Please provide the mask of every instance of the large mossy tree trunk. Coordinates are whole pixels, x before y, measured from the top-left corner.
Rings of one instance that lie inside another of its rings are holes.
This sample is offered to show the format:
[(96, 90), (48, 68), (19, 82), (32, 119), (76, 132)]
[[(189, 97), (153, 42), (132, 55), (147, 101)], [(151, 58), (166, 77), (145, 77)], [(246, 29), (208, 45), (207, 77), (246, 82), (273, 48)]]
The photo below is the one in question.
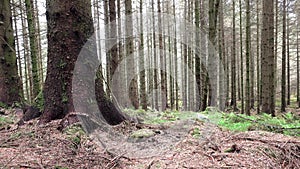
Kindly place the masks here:
[(20, 93), (20, 80), (18, 74), (17, 67), (17, 63), (15, 51), (14, 46), (14, 35), (12, 25), (12, 20), (10, 4), (10, 0), (1, 0), (0, 3), (0, 59), (0, 102), (6, 105), (11, 105), (15, 102), (19, 102), (21, 98)]
[[(45, 104), (44, 111), (40, 120), (41, 123), (45, 123), (55, 119), (63, 118), (64, 116), (70, 112), (75, 111), (73, 101), (72, 94), (79, 94), (78, 93), (82, 95), (82, 100), (88, 100), (88, 95), (83, 95), (88, 92), (88, 88), (81, 90), (77, 90), (76, 86), (73, 92), (72, 89), (72, 85), (73, 73), (77, 59), (81, 52), (88, 52), (88, 54), (84, 64), (89, 64), (89, 62), (95, 63), (92, 59), (98, 58), (93, 55), (93, 46), (84, 46), (92, 35), (94, 30), (90, 2), (82, 0), (65, 0), (61, 1), (55, 0), (47, 0), (47, 21), (48, 31), (47, 35), (48, 41), (48, 62), (47, 75), (44, 88), (44, 94)], [(106, 121), (110, 124), (117, 124), (124, 120), (125, 118), (119, 111), (106, 95), (103, 88), (103, 83), (97, 77), (96, 82), (96, 92), (96, 99), (101, 112)], [(83, 110), (89, 110), (83, 108), (78, 111), (84, 111), (81, 113), (90, 113)], [(89, 71), (88, 67), (83, 67), (82, 71), (86, 70)], [(87, 72), (89, 77), (92, 73)], [(81, 81), (85, 81), (83, 78)]]
[(48, 122), (55, 119), (62, 118), (68, 113), (74, 111), (71, 92), (72, 90), (72, 72), (74, 69), (75, 63), (80, 52), (80, 51), (89, 37), (94, 33), (90, 3), (83, 0), (47, 0), (47, 13), (46, 11), (48, 33), (47, 31), (48, 49), (47, 74), (44, 89), (44, 95), (45, 103), (44, 112), (41, 118), (41, 122)]

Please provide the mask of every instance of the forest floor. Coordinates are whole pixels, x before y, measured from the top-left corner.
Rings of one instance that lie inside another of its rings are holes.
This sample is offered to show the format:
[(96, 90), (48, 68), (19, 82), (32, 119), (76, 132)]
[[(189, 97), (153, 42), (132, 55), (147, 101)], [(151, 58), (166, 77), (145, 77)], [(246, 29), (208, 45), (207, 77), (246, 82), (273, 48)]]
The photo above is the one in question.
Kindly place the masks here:
[[(104, 139), (105, 135), (100, 133), (86, 135), (78, 124), (67, 128), (62, 131), (58, 129), (60, 125), (60, 120), (54, 121), (42, 126), (37, 124), (37, 120), (30, 121), (21, 126), (16, 125), (22, 113), (20, 110), (6, 110), (0, 116), (0, 158), (0, 169), (17, 168), (23, 169), (28, 168), (34, 168), (75, 169), (80, 168), (111, 169), (115, 168), (126, 169), (174, 169), (231, 168), (300, 168), (300, 138), (263, 131), (231, 132), (202, 121), (187, 121), (167, 123), (166, 125), (135, 124), (126, 122), (111, 128), (118, 133), (122, 133), (127, 139), (113, 140)], [(128, 138), (131, 132), (148, 129), (155, 132), (147, 138), (139, 137), (129, 139)], [(115, 141), (120, 147), (113, 147)]]

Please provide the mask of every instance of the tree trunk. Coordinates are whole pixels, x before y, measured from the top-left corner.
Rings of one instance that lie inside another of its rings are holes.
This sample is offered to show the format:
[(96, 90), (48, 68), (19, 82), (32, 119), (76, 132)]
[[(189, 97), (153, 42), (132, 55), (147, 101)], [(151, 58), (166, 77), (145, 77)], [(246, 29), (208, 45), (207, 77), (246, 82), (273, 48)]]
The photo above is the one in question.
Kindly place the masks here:
[[(176, 110), (179, 110), (179, 94), (178, 89), (179, 91), (178, 86), (178, 62), (177, 58), (178, 60), (177, 51), (177, 40), (175, 37), (174, 42), (174, 62), (175, 66), (174, 64), (175, 71), (174, 69), (175, 73), (175, 102), (176, 100), (175, 104)], [(174, 23), (175, 21), (174, 25), (176, 25), (176, 15), (175, 0), (173, 0), (173, 7)], [(175, 26), (174, 30), (175, 28), (175, 32), (174, 34), (176, 38), (177, 36), (177, 30)]]
[(1, 0), (0, 3), (1, 8), (0, 9), (0, 102), (9, 106), (15, 102), (19, 102), (21, 98), (20, 91), (21, 93), (20, 86), (20, 80), (18, 75), (16, 55), (15, 52), (14, 35), (12, 25), (12, 20), (11, 9), (9, 0)]
[(39, 14), (38, 3), (37, 5), (38, 0), (34, 0), (34, 15), (36, 28), (36, 32), (35, 36), (37, 41), (37, 49), (38, 55), (37, 53), (38, 59), (37, 58), (38, 64), (38, 69), (40, 81), (40, 85), (43, 86), (44, 78), (44, 71), (43, 62), (42, 51), (41, 32), (39, 18)]
[[(201, 37), (201, 59), (200, 57), (201, 65), (201, 94), (200, 98), (201, 98), (200, 110), (203, 111), (207, 108), (208, 92), (208, 83), (209, 77), (208, 79), (207, 64), (206, 60), (207, 58), (207, 51), (206, 53), (207, 45), (207, 38), (204, 36), (205, 37)], [(200, 18), (206, 18), (204, 9), (206, 8), (205, 3), (204, 1), (200, 1), (202, 2), (201, 7), (200, 14)], [(201, 29), (204, 29), (207, 23), (206, 24), (205, 19), (202, 19), (200, 23), (201, 25)]]
[(261, 68), (262, 88), (262, 112), (268, 113), (273, 115), (274, 117), (275, 113), (275, 106), (272, 102), (273, 97), (271, 93), (275, 93), (274, 80), (275, 76), (274, 75), (274, 64), (275, 66), (274, 59), (274, 0), (263, 0), (263, 15), (262, 24), (263, 22), (262, 30), (261, 34), (263, 35), (261, 41), (261, 46), (262, 44), (261, 50), (262, 52), (261, 57), (262, 59), (261, 64)]
[(117, 31), (117, 22), (116, 18), (117, 14), (116, 11), (116, 7), (115, 0), (110, 0), (109, 3), (109, 15), (110, 23), (109, 34), (109, 38), (108, 43), (109, 41), (110, 46), (113, 46), (108, 50), (110, 50), (109, 64), (108, 63), (109, 71), (109, 76), (110, 78), (106, 80), (111, 82), (108, 83), (110, 84), (109, 88), (113, 91), (113, 98), (114, 98), (118, 95), (119, 91), (119, 79), (115, 79), (114, 83), (112, 83), (112, 78), (118, 66), (119, 62), (118, 52)]
[[(23, 82), (23, 72), (21, 59), (21, 55), (19, 39), (19, 35), (18, 31), (15, 31), (15, 36), (16, 48), (17, 58), (16, 56), (18, 63), (18, 70), (20, 82), (20, 95), (22, 99), (24, 99)], [(14, 26), (14, 30), (18, 30), (17, 20), (17, 16), (18, 14), (16, 8), (17, 7), (14, 7), (12, 13), (13, 11), (13, 18)]]
[(239, 14), (240, 16), (240, 70), (241, 76), (240, 74), (241, 78), (241, 113), (244, 114), (244, 80), (243, 75), (244, 71), (243, 58), (243, 38), (242, 21), (242, 5), (241, 0), (239, 0), (239, 4), (240, 10)]
[(144, 38), (143, 16), (143, 2), (144, 1), (140, 0), (140, 5), (139, 3), (140, 11), (140, 48), (139, 50), (140, 54), (139, 58), (140, 76), (140, 93), (141, 103), (142, 109), (147, 110), (147, 103), (146, 86), (146, 74), (145, 65), (144, 48)]
[(284, 112), (285, 112), (286, 104), (286, 0), (283, 0), (283, 27), (282, 44), (282, 71), (281, 88), (281, 111)]
[[(129, 86), (129, 97), (132, 104), (133, 108), (137, 109), (139, 108), (138, 91), (137, 83), (137, 79), (132, 77), (135, 75), (135, 67), (134, 52), (133, 33), (132, 13), (132, 1), (130, 0), (125, 0), (125, 6), (126, 22), (125, 28), (126, 32), (126, 54), (127, 60), (126, 58), (127, 75), (127, 79)], [(128, 79), (131, 78), (133, 79)]]
[(231, 64), (231, 106), (232, 106), (234, 111), (237, 111), (236, 98), (236, 30), (235, 25), (236, 27), (235, 16), (235, 0), (233, 0), (233, 24), (232, 41), (233, 45), (232, 43)]
[(197, 30), (196, 31), (196, 36), (195, 41), (196, 39), (195, 45), (197, 46), (195, 53), (195, 77), (198, 91), (197, 89), (196, 91), (198, 92), (196, 96), (198, 98), (196, 103), (197, 105), (196, 111), (200, 111), (200, 106), (201, 88), (201, 69), (200, 50), (198, 47), (200, 47), (200, 33), (201, 35), (200, 28), (200, 5), (199, 1), (195, 1), (195, 22)]
[(251, 41), (250, 28), (251, 30), (250, 23), (250, 1), (248, 0), (246, 0), (246, 102), (245, 111), (246, 115), (250, 115), (250, 80), (250, 63)]
[[(44, 94), (45, 104), (44, 111), (41, 118), (41, 124), (55, 119), (62, 118), (68, 113), (74, 111), (72, 96), (72, 79), (75, 63), (80, 52), (80, 51), (87, 40), (93, 33), (93, 23), (91, 15), (91, 4), (83, 0), (75, 0), (77, 1), (69, 0), (47, 0), (47, 10), (46, 14), (48, 31), (47, 35), (48, 41), (48, 60), (47, 75), (44, 88)], [(60, 5), (64, 3), (64, 7)]]
[[(32, 75), (31, 77), (32, 71), (31, 73), (29, 58), (30, 58), (29, 53), (29, 46), (28, 42), (26, 24), (26, 20), (23, 14), (24, 12), (23, 8), (20, 8), (20, 14), (22, 30), (22, 38), (23, 42), (24, 42), (22, 46), (23, 46), (24, 64), (24, 70), (25, 82), (26, 100), (29, 102), (27, 103), (31, 103), (32, 88), (32, 79), (31, 81)], [(19, 0), (19, 4), (22, 4), (22, 0)]]
[(300, 76), (300, 72), (299, 67), (300, 69), (299, 60), (300, 62), (299, 49), (299, 22), (297, 22), (297, 32), (296, 30), (297, 37), (296, 42), (297, 40), (296, 46), (297, 44), (296, 48), (297, 52), (296, 54), (297, 58), (297, 83), (296, 88), (297, 86), (296, 92), (297, 90), (297, 99), (298, 107), (300, 107), (300, 93), (299, 88), (300, 78), (299, 80)]
[[(287, 31), (286, 33), (287, 45), (286, 43), (287, 54), (286, 52), (287, 66), (287, 71), (286, 69), (287, 73), (287, 105), (290, 105), (290, 32), (289, 17), (289, 13), (287, 13), (287, 18), (286, 23), (287, 21), (286, 30)], [(287, 6), (287, 10), (288, 12), (288, 8)]]
[(225, 109), (225, 92), (226, 86), (225, 79), (226, 81), (225, 72), (225, 51), (224, 30), (224, 10), (223, 12), (224, 1), (222, 0), (220, 0), (220, 5), (219, 24), (219, 56), (220, 60), (219, 65), (219, 109), (222, 111), (226, 110)]
[(259, 27), (260, 23), (259, 16), (260, 18), (259, 11), (259, 2), (261, 1), (257, 0), (256, 2), (257, 14), (257, 24), (256, 22), (257, 26), (257, 34), (256, 38), (257, 42), (255, 43), (257, 43), (257, 47), (256, 52), (257, 52), (256, 56), (257, 58), (255, 59), (257, 59), (256, 63), (257, 69), (256, 67), (257, 71), (257, 85), (256, 83), (257, 87), (257, 114), (261, 113), (260, 112), (260, 86), (261, 82), (260, 73), (260, 52), (259, 39), (260, 35), (259, 37), (260, 30), (259, 32), (260, 25)]
[(161, 85), (161, 96), (160, 94), (161, 100), (160, 99), (161, 105), (161, 110), (164, 111), (166, 110), (167, 106), (167, 90), (166, 81), (167, 83), (165, 76), (166, 78), (165, 72), (165, 68), (164, 70), (165, 64), (165, 57), (163, 53), (165, 47), (163, 44), (163, 35), (162, 28), (161, 5), (161, 1), (159, 0), (157, 0), (158, 16), (158, 23), (159, 43), (159, 49), (160, 67)]
[[(152, 22), (153, 29), (152, 27), (153, 31), (152, 33), (153, 39), (152, 43), (153, 57), (153, 67), (156, 68), (157, 66), (157, 61), (156, 44), (156, 40), (155, 25), (155, 21), (156, 19), (154, 13), (154, 0), (151, 0), (152, 6), (151, 5), (152, 15), (153, 24)], [(159, 108), (159, 105), (158, 100), (159, 102), (158, 89), (158, 72), (155, 68), (153, 71), (154, 76), (153, 79), (154, 86), (152, 92), (153, 92), (154, 97), (153, 99), (154, 107), (158, 112)], [(153, 91), (153, 90), (157, 90), (155, 91)]]
[(32, 73), (33, 87), (33, 92), (31, 96), (31, 100), (34, 100), (35, 98), (39, 93), (41, 89), (40, 82), (39, 72), (38, 67), (38, 61), (37, 56), (38, 58), (37, 43), (37, 39), (35, 35), (36, 33), (36, 28), (34, 16), (33, 0), (25, 0), (26, 11), (27, 15), (28, 28), (30, 44), (31, 64), (32, 70), (31, 68)]

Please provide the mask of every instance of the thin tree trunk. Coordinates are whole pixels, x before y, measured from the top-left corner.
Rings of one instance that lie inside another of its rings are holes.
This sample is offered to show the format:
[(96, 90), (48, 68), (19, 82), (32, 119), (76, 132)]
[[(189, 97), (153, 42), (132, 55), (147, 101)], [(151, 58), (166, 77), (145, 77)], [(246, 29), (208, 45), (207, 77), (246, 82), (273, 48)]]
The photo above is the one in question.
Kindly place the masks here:
[(108, 65), (109, 69), (109, 79), (106, 80), (109, 81), (110, 81), (108, 87), (113, 90), (114, 97), (116, 96), (115, 93), (119, 93), (119, 86), (118, 88), (119, 79), (113, 79), (115, 80), (113, 84), (112, 81), (112, 79), (115, 72), (118, 66), (119, 59), (118, 54), (118, 50), (117, 31), (117, 22), (116, 17), (117, 17), (115, 0), (109, 0), (109, 19), (110, 23), (109, 34), (109, 39), (108, 41), (111, 47), (112, 48), (108, 49), (110, 54)]
[[(154, 68), (158, 67), (157, 66), (157, 61), (156, 44), (156, 34), (154, 29), (155, 27), (155, 19), (156, 21), (154, 14), (154, 0), (152, 0), (152, 12), (153, 16), (152, 17), (153, 21), (152, 25), (153, 23), (153, 49), (152, 47), (153, 51), (153, 62), (154, 62), (153, 64)], [(159, 106), (158, 101), (159, 101), (158, 90), (158, 71), (156, 69), (152, 70), (154, 71), (154, 80), (153, 78), (154, 84), (154, 89), (156, 90), (155, 93), (152, 89), (152, 91), (154, 95), (154, 106), (156, 110), (159, 110)]]
[(240, 70), (241, 76), (240, 74), (241, 78), (241, 113), (244, 114), (244, 80), (243, 76), (244, 70), (243, 61), (244, 63), (243, 58), (243, 38), (242, 21), (242, 5), (241, 0), (239, 0), (239, 5), (240, 9), (239, 13), (240, 17)]
[[(178, 81), (178, 63), (177, 44), (177, 40), (175, 37), (174, 42), (174, 59), (175, 57), (174, 61), (175, 67), (174, 65), (175, 71), (175, 104), (176, 110), (179, 110), (179, 94), (178, 90), (179, 92)], [(173, 0), (173, 8), (174, 22), (175, 22), (174, 24), (176, 25), (176, 15), (175, 0)], [(175, 26), (175, 30), (174, 34), (176, 38), (177, 35), (177, 30)]]
[(110, 74), (111, 56), (111, 51), (110, 49), (106, 49), (108, 45), (109, 47), (110, 32), (109, 15), (109, 0), (103, 0), (104, 15), (105, 33), (105, 40), (106, 58), (106, 74), (107, 84), (108, 88), (106, 88), (106, 92), (109, 98), (111, 94), (110, 92), (111, 92), (109, 87), (111, 86), (110, 83), (111, 83), (110, 78), (111, 80)]
[(36, 34), (36, 29), (34, 15), (33, 0), (25, 0), (26, 11), (27, 17), (28, 26), (30, 45), (31, 62), (32, 70), (33, 88), (33, 92), (31, 96), (31, 100), (34, 100), (35, 98), (39, 93), (41, 89), (39, 73), (38, 66), (38, 62), (37, 41), (35, 34)]
[[(195, 103), (199, 106), (196, 109), (196, 111), (200, 111), (200, 107), (201, 87), (201, 65), (200, 54), (201, 50), (198, 48), (196, 48), (195, 55), (195, 76), (198, 92), (196, 96), (197, 98), (197, 102)], [(197, 47), (200, 46), (200, 33), (201, 35), (200, 28), (200, 3), (199, 1), (195, 1), (195, 24), (197, 29), (196, 32), (196, 36), (195, 40), (196, 40), (195, 44)]]
[[(287, 54), (286, 52), (287, 66), (287, 105), (290, 105), (290, 31), (289, 16), (288, 11), (287, 13), (287, 18), (286, 22), (287, 22), (286, 32), (287, 30), (286, 35), (287, 42), (286, 46)], [(287, 9), (288, 10), (288, 6)]]
[(297, 44), (296, 42), (297, 48), (296, 46), (297, 50), (297, 55), (296, 53), (297, 57), (297, 90), (296, 88), (297, 92), (297, 99), (298, 107), (300, 107), (300, 93), (299, 88), (300, 78), (299, 80), (300, 76), (300, 72), (299, 67), (300, 69), (299, 63), (300, 59), (299, 50), (299, 22), (297, 22), (297, 32), (296, 30), (297, 38)]
[[(28, 33), (26, 27), (26, 20), (23, 14), (24, 13), (23, 8), (20, 8), (20, 12), (21, 22), (22, 29), (23, 45), (24, 64), (25, 88), (26, 94), (26, 98), (29, 103), (31, 103), (32, 87), (32, 78), (31, 74), (32, 74), (30, 66), (30, 64), (29, 59), (30, 61), (29, 48), (28, 39), (27, 37)], [(20, 0), (19, 3), (21, 6), (22, 2), (22, 1)]]
[(233, 47), (232, 45), (231, 68), (231, 101), (231, 106), (232, 106), (234, 111), (237, 111), (236, 98), (236, 32), (235, 25), (236, 27), (235, 11), (235, 0), (232, 1), (233, 9), (233, 26), (232, 31), (233, 29), (232, 36), (233, 41), (232, 39)]
[(42, 55), (41, 36), (41, 32), (39, 18), (39, 13), (37, 1), (39, 0), (34, 0), (34, 11), (36, 30), (36, 34), (35, 34), (37, 42), (37, 47), (38, 69), (40, 81), (40, 85), (43, 86), (44, 78), (43, 60)]
[(14, 26), (15, 38), (16, 46), (16, 50), (18, 65), (18, 70), (20, 82), (20, 95), (22, 99), (24, 99), (23, 82), (23, 71), (22, 67), (21, 56), (20, 47), (18, 30), (17, 21), (17, 16), (18, 14), (15, 6), (12, 11)]
[(225, 79), (226, 79), (225, 74), (225, 69), (224, 71), (225, 63), (225, 53), (224, 48), (225, 50), (224, 44), (225, 46), (224, 37), (224, 16), (223, 5), (224, 1), (222, 0), (220, 0), (220, 5), (219, 24), (219, 59), (220, 57), (219, 66), (219, 109), (222, 111), (226, 110), (225, 109), (225, 90), (226, 86)]
[[(201, 59), (200, 57), (201, 65), (201, 103), (200, 110), (203, 111), (207, 108), (208, 102), (207, 104), (208, 96), (208, 81), (209, 81), (207, 69), (207, 64), (206, 60), (207, 56), (207, 39), (204, 35), (204, 37), (201, 37)], [(206, 8), (205, 3), (204, 1), (200, 1), (202, 2), (200, 12), (200, 18), (202, 18), (206, 17), (205, 14), (204, 9)], [(201, 30), (205, 28), (206, 24), (205, 19), (202, 19), (200, 23), (201, 25)]]
[[(278, 52), (278, 36), (279, 28), (278, 30), (279, 25), (278, 18), (280, 14), (279, 11), (279, 0), (275, 0), (275, 10), (276, 14), (275, 19), (275, 40), (274, 53), (275, 53), (274, 55), (275, 59), (274, 57), (275, 62), (273, 63), (275, 63), (274, 68), (274, 84), (277, 88), (278, 81), (277, 80), (277, 68)], [(273, 101), (274, 103), (275, 105), (275, 96)], [(262, 91), (262, 86), (261, 89)], [(260, 92), (262, 93), (261, 90)], [(262, 78), (261, 79), (262, 81)]]
[(284, 112), (285, 112), (286, 104), (286, 0), (283, 0), (283, 27), (282, 44), (282, 71), (281, 88), (281, 111)]
[(260, 73), (260, 50), (259, 52), (260, 48), (259, 44), (260, 30), (259, 32), (260, 27), (259, 24), (260, 26), (260, 21), (259, 16), (260, 18), (259, 11), (259, 2), (261, 1), (257, 0), (256, 3), (257, 7), (256, 5), (257, 11), (257, 24), (256, 22), (257, 26), (257, 35), (256, 40), (257, 40), (256, 44), (257, 42), (257, 46), (256, 53), (257, 51), (256, 58), (257, 56), (256, 60), (257, 59), (256, 63), (257, 69), (256, 67), (257, 71), (257, 114), (261, 113), (260, 112), (260, 86), (261, 82)]
[[(124, 96), (126, 92), (127, 85), (126, 80), (126, 74), (125, 76), (126, 70), (126, 66), (121, 66), (120, 69), (121, 69), (120, 72), (121, 76), (119, 80), (118, 78), (118, 88), (120, 88), (116, 91), (118, 91), (116, 97), (120, 99), (119, 100), (120, 104), (124, 107), (126, 106), (126, 102)], [(121, 62), (124, 58), (124, 50), (122, 34), (122, 27), (121, 12), (121, 4), (120, 0), (117, 0), (117, 6), (118, 24), (118, 37), (120, 38), (119, 41), (118, 46), (118, 50), (119, 62)], [(124, 82), (123, 84), (120, 82)]]
[(158, 23), (159, 43), (159, 49), (160, 67), (161, 85), (161, 101), (160, 99), (161, 105), (161, 110), (164, 111), (166, 110), (167, 105), (166, 101), (167, 102), (166, 94), (167, 94), (165, 70), (164, 68), (165, 66), (165, 57), (163, 53), (164, 49), (163, 41), (162, 28), (161, 5), (161, 1), (159, 0), (157, 0), (158, 16)]
[(296, 50), (297, 48), (297, 54), (296, 52), (297, 58), (297, 90), (296, 88), (297, 94), (297, 99), (298, 107), (300, 107), (300, 93), (299, 88), (300, 78), (299, 80), (300, 76), (300, 72), (299, 67), (300, 69), (299, 63), (300, 59), (299, 52), (299, 22), (297, 22), (297, 32), (296, 30), (297, 37), (296, 42), (297, 40), (296, 46), (297, 44)]
[(250, 80), (250, 63), (251, 41), (250, 28), (251, 30), (250, 23), (250, 1), (248, 0), (246, 0), (246, 100), (245, 111), (246, 115), (250, 115)]
[[(217, 75), (217, 71), (214, 71), (218, 69), (216, 64), (214, 63), (218, 63), (219, 57), (215, 56), (214, 55), (212, 52), (209, 52), (208, 63), (208, 67), (210, 74), (210, 78), (209, 76), (210, 81), (209, 86), (209, 93), (208, 104), (211, 106), (217, 106), (217, 83), (218, 83), (216, 79)], [(217, 24), (219, 8), (220, 0), (213, 0), (209, 1), (209, 39), (212, 45), (212, 46), (216, 46), (217, 42), (216, 40), (217, 30)]]
[(144, 59), (144, 44), (143, 21), (143, 2), (144, 1), (140, 0), (140, 5), (139, 3), (140, 11), (140, 48), (139, 50), (140, 54), (139, 58), (140, 76), (140, 91), (141, 103), (142, 109), (147, 110), (147, 103), (146, 86), (146, 73)]
[[(133, 36), (132, 38), (133, 32), (132, 13), (132, 1), (130, 0), (125, 0), (125, 6), (126, 22), (125, 28), (126, 32), (126, 54), (127, 60), (126, 58), (127, 75), (127, 79), (129, 86), (129, 97), (133, 108), (138, 109), (139, 107), (138, 92), (137, 83), (137, 79), (135, 78), (133, 78), (135, 73), (135, 66), (134, 53), (134, 49)], [(132, 80), (130, 79), (128, 78), (132, 78)]]

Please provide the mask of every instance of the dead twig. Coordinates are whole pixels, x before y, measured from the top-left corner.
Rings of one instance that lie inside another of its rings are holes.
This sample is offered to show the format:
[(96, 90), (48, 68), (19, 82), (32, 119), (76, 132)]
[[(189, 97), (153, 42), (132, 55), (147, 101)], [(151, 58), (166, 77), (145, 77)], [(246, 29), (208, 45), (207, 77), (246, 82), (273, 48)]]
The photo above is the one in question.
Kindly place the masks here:
[(154, 164), (155, 160), (153, 160), (155, 159), (151, 160), (149, 164), (147, 165), (146, 169), (151, 169), (152, 165)]
[[(123, 156), (127, 153), (123, 153), (123, 154), (118, 155), (113, 158), (110, 163), (107, 164), (105, 168), (110, 168), (111, 169), (115, 167), (118, 163), (119, 160), (123, 157), (125, 157)], [(110, 167), (108, 166), (113, 165)]]

